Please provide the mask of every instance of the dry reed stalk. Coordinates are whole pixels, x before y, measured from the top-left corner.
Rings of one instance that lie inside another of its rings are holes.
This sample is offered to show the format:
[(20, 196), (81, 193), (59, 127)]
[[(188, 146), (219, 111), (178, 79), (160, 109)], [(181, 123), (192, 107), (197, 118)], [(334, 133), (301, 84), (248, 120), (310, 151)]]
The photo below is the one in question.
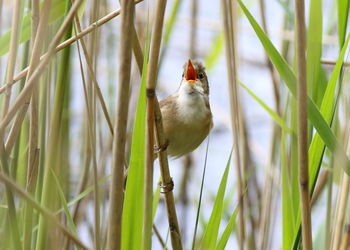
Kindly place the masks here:
[(349, 193), (350, 182), (350, 178), (345, 174), (343, 174), (342, 179), (342, 181), (340, 191), (340, 195), (339, 199), (337, 203), (338, 204), (335, 217), (334, 224), (334, 232), (332, 238), (332, 240), (331, 249), (335, 250), (339, 249), (341, 242), (341, 237), (344, 227), (344, 223), (346, 212)]
[[(60, 28), (53, 39), (50, 44), (47, 52), (44, 57), (39, 63), (30, 76), (26, 82), (25, 86), (18, 96), (16, 100), (4, 118), (0, 121), (0, 135), (2, 134), (7, 126), (17, 113), (21, 107), (28, 107), (27, 101), (30, 96), (34, 86), (37, 84), (37, 79), (41, 74), (47, 66), (49, 61), (55, 52), (55, 48), (65, 33), (75, 13), (81, 4), (82, 0), (77, 0), (73, 5), (70, 10), (67, 16), (63, 22)], [(17, 115), (15, 123), (12, 127), (6, 143), (6, 152), (10, 152), (18, 135), (19, 130), (24, 118), (26, 112), (22, 112)], [(39, 25), (37, 34), (38, 39), (38, 44), (41, 38), (38, 34), (41, 34), (40, 29), (40, 23)], [(41, 24), (42, 19), (40, 19)], [(45, 12), (45, 9), (42, 10)], [(37, 44), (37, 42), (34, 43)]]
[[(348, 205), (349, 192), (350, 182), (350, 178), (343, 171), (341, 180), (340, 191), (339, 196), (337, 200), (337, 203), (334, 222), (334, 226), (330, 249), (335, 250), (339, 249), (341, 245), (341, 236), (344, 229), (344, 225), (347, 207)], [(347, 149), (347, 153), (350, 154), (350, 137), (348, 137), (346, 144)]]
[(147, 105), (146, 110), (147, 121), (146, 138), (147, 139), (145, 173), (144, 205), (143, 242), (143, 248), (147, 250), (151, 248), (152, 230), (153, 218), (152, 214), (153, 192), (153, 173), (154, 151), (154, 104), (156, 95), (155, 90), (157, 82), (158, 65), (160, 48), (161, 43), (165, 9), (167, 1), (165, 0), (158, 0), (157, 2), (153, 24), (150, 48), (149, 61), (147, 73), (146, 90)]
[[(28, 158), (27, 167), (27, 172), (26, 189), (29, 193), (33, 195), (35, 191), (36, 184), (38, 172), (39, 162), (39, 153), (38, 126), (38, 90), (36, 87), (33, 92), (31, 103), (30, 126)], [(33, 208), (25, 204), (25, 223), (23, 237), (23, 249), (30, 249), (32, 240), (33, 214)], [(33, 47), (38, 29), (40, 13), (39, 6), (39, 2), (35, 0), (31, 0), (32, 24), (32, 31), (31, 44)], [(12, 82), (11, 80), (6, 82)]]
[[(84, 157), (84, 161), (83, 166), (85, 166), (83, 170), (83, 175), (82, 173), (78, 188), (78, 194), (82, 193), (85, 189), (88, 181), (89, 179), (89, 173), (91, 158), (91, 148), (90, 143), (87, 143), (83, 141), (85, 155)], [(77, 49), (79, 61), (80, 71), (81, 72), (83, 89), (87, 112), (86, 110), (88, 117), (90, 117), (90, 111), (89, 104), (87, 100), (87, 94), (85, 80), (83, 65), (81, 55), (79, 43), (78, 41), (77, 45)], [(72, 216), (73, 221), (77, 226), (79, 223), (79, 219), (82, 217), (79, 208), (83, 207), (82, 203), (86, 200), (81, 199), (76, 202), (76, 203), (73, 209)], [(69, 250), (70, 248), (70, 243), (68, 239), (65, 239), (64, 243), (63, 244), (63, 249)], [(90, 140), (89, 136), (90, 132), (90, 131), (85, 129), (84, 132), (85, 134), (84, 139)], [(77, 26), (76, 22), (74, 26), (76, 30), (76, 27)]]
[(297, 109), (298, 119), (298, 154), (299, 176), (300, 198), (301, 202), (302, 228), (302, 238), (303, 248), (306, 250), (312, 249), (311, 213), (309, 190), (308, 158), (308, 139), (307, 106), (307, 82), (306, 59), (306, 44), (305, 21), (305, 11), (304, 0), (295, 0), (296, 16), (295, 23), (296, 21), (296, 31), (297, 63), (298, 67), (297, 80), (297, 101), (298, 105)]
[(239, 122), (240, 124), (238, 112), (239, 108), (237, 80), (237, 58), (235, 46), (235, 39), (236, 23), (233, 19), (237, 16), (232, 14), (232, 8), (229, 1), (222, 0), (223, 21), (225, 41), (226, 55), (226, 59), (229, 83), (229, 94), (231, 117), (231, 124), (233, 132), (233, 138), (235, 147), (236, 169), (237, 187), (238, 191), (239, 211), (239, 246), (241, 250), (244, 249), (245, 235), (245, 226), (244, 217), (245, 212), (244, 199), (244, 189), (241, 170), (241, 160), (239, 138)]
[(348, 222), (344, 227), (344, 231), (340, 247), (340, 250), (348, 250), (350, 247), (350, 222)]
[[(31, 100), (30, 128), (29, 141), (28, 163), (27, 170), (28, 168), (27, 177), (27, 182), (26, 187), (28, 191), (33, 192), (35, 188), (35, 184), (38, 170), (39, 159), (38, 138), (38, 101), (39, 97), (38, 88), (33, 88), (33, 94)], [(32, 0), (32, 33), (33, 35), (31, 41), (32, 46), (34, 44), (36, 35), (38, 29), (39, 21), (39, 5), (38, 1)]]
[(157, 237), (160, 244), (163, 249), (167, 249), (166, 243), (165, 242), (162, 238), (159, 231), (155, 225), (153, 223), (153, 230), (156, 236)]
[(130, 33), (130, 28), (133, 24), (135, 3), (133, 1), (123, 0), (121, 2), (121, 7), (124, 11), (121, 14), (121, 26), (120, 59), (118, 93), (113, 140), (112, 165), (112, 179), (110, 185), (110, 200), (108, 212), (108, 224), (107, 245), (107, 249), (112, 250), (121, 248), (121, 233), (123, 201), (124, 197), (123, 191), (124, 187), (124, 173), (125, 151), (126, 133), (128, 113), (129, 101), (130, 75), (131, 67), (131, 52), (133, 41), (133, 33)]
[(20, 196), (24, 199), (35, 209), (41, 214), (46, 217), (67, 237), (71, 240), (79, 247), (85, 249), (89, 249), (85, 244), (81, 242), (78, 238), (71, 233), (70, 230), (60, 223), (56, 216), (46, 208), (41, 206), (33, 197), (17, 184), (10, 178), (4, 174), (0, 172), (0, 182), (8, 186)]
[[(101, 26), (119, 15), (122, 9), (118, 9), (101, 18), (97, 21), (91, 24), (86, 28), (77, 34), (77, 35), (70, 38), (59, 44), (55, 49), (55, 53), (56, 53), (75, 42), (93, 31)], [(4, 92), (6, 88), (11, 86), (21, 79), (27, 75), (28, 71), (28, 66), (15, 76), (13, 77), (13, 81), (11, 82), (7, 82), (4, 86), (0, 87), (0, 93)], [(40, 58), (40, 60), (43, 60), (46, 55), (47, 54), (43, 54)], [(135, 3), (136, 5), (144, 0), (136, 0)]]
[[(275, 159), (277, 138), (279, 138), (280, 130), (279, 126), (275, 124), (273, 125), (272, 140), (272, 145), (271, 149), (269, 162), (267, 166), (267, 170), (268, 174), (266, 176), (263, 192), (264, 196), (262, 206), (260, 225), (260, 249), (268, 249), (270, 227), (271, 221), (270, 222), (271, 212), (271, 203), (273, 203), (273, 185), (273, 179), (269, 173), (273, 172), (274, 170)], [(275, 109), (277, 114), (280, 114), (280, 96), (278, 82), (278, 77), (276, 71), (275, 71), (271, 61), (267, 56), (265, 51), (265, 61), (271, 76), (272, 83), (274, 92), (275, 104)], [(266, 23), (265, 0), (259, 0), (259, 6), (260, 14), (262, 22), (262, 28), (268, 36), (268, 32)]]
[(312, 194), (311, 203), (312, 208), (315, 205), (319, 198), (326, 185), (327, 184), (330, 173), (330, 171), (328, 170), (323, 170), (317, 180), (317, 182), (314, 190)]
[[(105, 103), (99, 89), (95, 74), (92, 68), (92, 64), (85, 45), (84, 39), (81, 39), (80, 42), (84, 51), (84, 53), (89, 70), (90, 79), (93, 79), (91, 83), (91, 80), (88, 85), (91, 93), (89, 96), (86, 92), (87, 87), (85, 82), (84, 73), (83, 69), (81, 64), (81, 68), (83, 79), (83, 84), (84, 94), (87, 112), (87, 116), (88, 120), (87, 125), (88, 144), (90, 148), (90, 154), (92, 163), (93, 171), (94, 198), (94, 243), (95, 249), (100, 249), (101, 245), (100, 222), (100, 200), (99, 196), (98, 175), (97, 167), (96, 150), (96, 130), (94, 127), (96, 123), (95, 115), (95, 110), (92, 108), (95, 107), (94, 96), (92, 96), (93, 90), (92, 82), (95, 83), (95, 88), (100, 95), (97, 94), (106, 118), (106, 119), (111, 131), (113, 126), (111, 125), (108, 113), (106, 112), (106, 108)], [(76, 15), (74, 20), (75, 22), (75, 30), (79, 31), (81, 30), (80, 23), (78, 15)], [(78, 44), (78, 50), (80, 62), (81, 63), (81, 58), (80, 54), (79, 43)], [(94, 11), (98, 8), (93, 7)]]
[[(20, 0), (16, 0), (15, 3), (12, 18), (11, 34), (10, 43), (10, 49), (8, 63), (6, 75), (6, 82), (12, 82), (14, 77), (14, 73), (16, 62), (17, 52), (19, 32), (20, 9)], [(12, 88), (8, 87), (5, 90), (5, 97), (2, 112), (2, 118), (6, 114), (9, 108), (9, 106), (11, 95), (11, 89)]]
[(195, 59), (197, 55), (196, 51), (197, 41), (196, 43), (197, 33), (197, 27), (198, 7), (197, 9), (198, 0), (191, 0), (190, 13), (190, 31), (189, 54), (191, 59)]
[[(174, 199), (172, 188), (173, 182), (170, 174), (167, 155), (166, 149), (158, 153), (159, 159), (161, 176), (162, 180), (162, 185), (167, 187), (167, 190), (164, 190), (165, 199), (168, 217), (168, 220), (170, 232), (172, 246), (174, 250), (178, 250), (182, 249), (182, 245), (180, 232), (177, 217)], [(157, 98), (156, 97), (154, 102), (155, 108), (154, 107), (155, 112), (155, 121), (156, 133), (155, 133), (157, 145), (159, 147), (166, 144), (166, 140), (164, 134), (162, 119), (162, 117)]]
[[(182, 246), (179, 227), (177, 217), (174, 198), (172, 188), (167, 187), (165, 187), (169, 189), (164, 193), (167, 210), (169, 227), (170, 231), (171, 240), (173, 249), (182, 249)], [(161, 113), (158, 101), (155, 96), (154, 105), (154, 109), (155, 115), (154, 119), (155, 123), (155, 133), (156, 144), (159, 148), (161, 145), (166, 145), (166, 140), (164, 136), (162, 120)], [(170, 173), (169, 168), (166, 150), (159, 152), (159, 160), (161, 176), (162, 183), (170, 184), (170, 187), (173, 183)], [(142, 51), (136, 48), (141, 48), (141, 45), (135, 45), (135, 43), (138, 43), (138, 40), (134, 40), (133, 50), (138, 66), (140, 74), (142, 73), (143, 63), (143, 58)], [(134, 37), (137, 38), (137, 34), (135, 29)]]

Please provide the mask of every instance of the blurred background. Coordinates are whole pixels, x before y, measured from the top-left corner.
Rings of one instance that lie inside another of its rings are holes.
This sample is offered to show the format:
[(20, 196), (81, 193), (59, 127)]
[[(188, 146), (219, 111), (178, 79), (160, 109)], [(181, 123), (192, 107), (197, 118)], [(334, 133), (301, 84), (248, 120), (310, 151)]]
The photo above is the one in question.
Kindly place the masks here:
[[(206, 68), (210, 87), (210, 102), (215, 124), (210, 135), (201, 146), (188, 156), (177, 159), (169, 159), (170, 171), (175, 184), (174, 194), (184, 249), (190, 249), (194, 232), (204, 166), (206, 161), (206, 167), (197, 236), (198, 241), (202, 237), (211, 214), (222, 176), (234, 146), (231, 125), (231, 115), (238, 111), (230, 109), (228, 72), (225, 54), (225, 37), (223, 23), (223, 13), (220, 1), (200, 0), (171, 0), (167, 2), (156, 92), (159, 100), (175, 92), (179, 86), (184, 64), (189, 58), (201, 61)], [(288, 126), (292, 126), (291, 98), (277, 71), (273, 68), (259, 39), (245, 15), (238, 5), (237, 9), (236, 44), (237, 79), (247, 87), (239, 87), (240, 109), (245, 136), (239, 138), (244, 146), (244, 157), (245, 202), (248, 212), (245, 216), (247, 244), (247, 249), (280, 249), (283, 244), (282, 228), (281, 165), (280, 153), (281, 149), (279, 127), (264, 105), (283, 118)], [(57, 155), (57, 163), (62, 171), (59, 177), (67, 202), (75, 199), (82, 192), (93, 185), (93, 165), (97, 164), (98, 176), (101, 180), (100, 201), (101, 237), (105, 242), (108, 211), (109, 177), (111, 172), (112, 137), (93, 87), (90, 93), (94, 124), (95, 153), (89, 148), (88, 119), (82, 75), (87, 86), (92, 86), (93, 78), (84, 59), (80, 63), (82, 50), (73, 43), (69, 57), (69, 65), (64, 74), (68, 85), (62, 115), (65, 129)], [(95, 75), (112, 121), (115, 113), (119, 67), (120, 17), (115, 17), (84, 38), (87, 46)], [(244, 4), (258, 23), (264, 28), (270, 40), (293, 69), (296, 65), (294, 23), (294, 2), (287, 0), (245, 0)], [(41, 147), (45, 152), (50, 138), (50, 117), (53, 111), (56, 82), (62, 62), (62, 52), (59, 52), (50, 62), (40, 79), (40, 117), (43, 121), (40, 126)], [(321, 65), (325, 80), (329, 78), (339, 55), (339, 47), (337, 25), (337, 1), (323, 0), (321, 4), (323, 23)], [(91, 191), (83, 196), (78, 209), (74, 201), (70, 209), (77, 227), (78, 236), (89, 247), (94, 247), (94, 197)], [(0, 79), (5, 85), (9, 58), (9, 36), (7, 32), (11, 27), (15, 1), (0, 0)], [(235, 153), (232, 153), (219, 233), (221, 235), (238, 203)], [(119, 1), (105, 0), (97, 1), (85, 0), (79, 12), (82, 29), (120, 7)], [(327, 194), (321, 190), (319, 197), (313, 206), (312, 217), (314, 249), (323, 249), (327, 208)], [(11, 154), (17, 161), (15, 179), (20, 186), (26, 187), (26, 167), (28, 160), (29, 118), (27, 114), (17, 144), (19, 150)], [(141, 45), (145, 45), (147, 26), (151, 29), (157, 1), (143, 1), (135, 6), (135, 24)], [(130, 155), (131, 139), (141, 79), (133, 56), (126, 152)], [(44, 43), (45, 49), (62, 22), (66, 6), (65, 1), (52, 0), (52, 14)], [(347, 127), (348, 83), (348, 70), (345, 66), (342, 71), (344, 84), (338, 111), (339, 128)], [(18, 48), (15, 76), (28, 64), (28, 45), (30, 36), (23, 31)], [(169, 239), (165, 203), (161, 197), (154, 221), (163, 240)], [(237, 230), (237, 225), (228, 241), (226, 249), (238, 249)], [(292, 138), (287, 138), (289, 167), (293, 168)], [(22, 17), (30, 12), (29, 1), (21, 1)], [(160, 177), (158, 160), (155, 164), (154, 188)], [(152, 249), (164, 249), (154, 233)], [(322, 162), (326, 170), (332, 158), (328, 151)], [(15, 84), (11, 94), (16, 97), (21, 84)], [(307, 24), (309, 19), (309, 1), (305, 1)], [(339, 178), (334, 180), (334, 194), (338, 191)], [(0, 207), (2, 217), (6, 212), (7, 206)], [(261, 225), (263, 218), (268, 225), (266, 230)], [(45, 156), (40, 161), (39, 166), (44, 166)], [(39, 171), (39, 180), (44, 172)], [(5, 189), (0, 189), (2, 197)], [(332, 201), (338, 199), (333, 194)], [(346, 52), (345, 60), (349, 59)], [(37, 190), (34, 194), (39, 197)]]

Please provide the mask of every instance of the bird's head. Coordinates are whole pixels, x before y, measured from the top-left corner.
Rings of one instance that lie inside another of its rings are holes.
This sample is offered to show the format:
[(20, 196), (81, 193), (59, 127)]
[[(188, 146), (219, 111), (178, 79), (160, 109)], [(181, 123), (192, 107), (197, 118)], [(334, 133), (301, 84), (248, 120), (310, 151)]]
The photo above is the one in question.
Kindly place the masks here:
[(191, 93), (198, 93), (206, 95), (210, 94), (209, 93), (209, 88), (207, 76), (206, 77), (205, 69), (201, 63), (196, 61), (192, 61), (189, 59), (187, 63), (185, 63), (184, 67), (184, 71), (182, 77), (182, 81), (180, 86), (180, 90), (181, 89), (188, 91), (191, 95)]

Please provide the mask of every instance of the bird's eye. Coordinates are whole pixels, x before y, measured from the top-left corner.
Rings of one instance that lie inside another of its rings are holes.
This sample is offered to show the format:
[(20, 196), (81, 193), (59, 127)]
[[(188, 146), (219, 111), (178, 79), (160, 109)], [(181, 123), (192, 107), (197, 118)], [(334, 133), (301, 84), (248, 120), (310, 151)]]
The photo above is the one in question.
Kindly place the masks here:
[(185, 75), (185, 74), (184, 72), (182, 75), (182, 79)]
[(202, 79), (204, 78), (204, 74), (203, 73), (199, 73), (198, 76), (201, 80)]

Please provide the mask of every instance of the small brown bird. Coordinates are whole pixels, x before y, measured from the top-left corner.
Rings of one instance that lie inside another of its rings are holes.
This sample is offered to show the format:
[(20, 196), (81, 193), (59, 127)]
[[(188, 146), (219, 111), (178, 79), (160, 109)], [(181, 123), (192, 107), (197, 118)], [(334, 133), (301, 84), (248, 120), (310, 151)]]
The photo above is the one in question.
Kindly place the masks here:
[(165, 136), (167, 140), (168, 145), (167, 149), (168, 155), (177, 158), (191, 152), (197, 148), (207, 136), (213, 126), (212, 115), (209, 102), (209, 86), (204, 66), (198, 62), (189, 60), (184, 66), (184, 71), (179, 89), (174, 94), (167, 97), (160, 101), (160, 107), (162, 115)]

